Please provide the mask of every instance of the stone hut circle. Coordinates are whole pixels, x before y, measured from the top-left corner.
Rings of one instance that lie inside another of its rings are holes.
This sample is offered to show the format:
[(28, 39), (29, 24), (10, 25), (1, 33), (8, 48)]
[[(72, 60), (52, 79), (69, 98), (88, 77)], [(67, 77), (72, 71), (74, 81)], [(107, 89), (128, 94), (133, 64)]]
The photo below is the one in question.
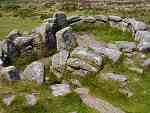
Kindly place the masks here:
[[(148, 30), (148, 25), (141, 21), (138, 21), (133, 18), (124, 18), (117, 16), (107, 16), (103, 15), (91, 16), (71, 16), (67, 17), (64, 12), (56, 12), (52, 18), (47, 19), (38, 27), (33, 30), (31, 34), (24, 34), (16, 30), (13, 31), (8, 34), (7, 39), (0, 42), (0, 62), (1, 76), (5, 79), (9, 81), (15, 81), (27, 79), (28, 80), (37, 82), (37, 84), (42, 85), (46, 81), (45, 68), (45, 63), (50, 62), (49, 70), (59, 79), (63, 78), (66, 73), (72, 75), (84, 77), (94, 75), (102, 71), (105, 64), (105, 59), (110, 59), (113, 63), (117, 63), (122, 57), (124, 53), (130, 57), (136, 53), (140, 54), (143, 61), (142, 68), (143, 69), (146, 67), (150, 66), (150, 60), (145, 57), (145, 54), (150, 51), (150, 33)], [(122, 30), (122, 32), (126, 31), (130, 31), (134, 38), (134, 42), (122, 41), (117, 41), (113, 44), (107, 43), (104, 44), (100, 42), (95, 40), (92, 35), (87, 35), (81, 36), (80, 34), (73, 32), (72, 26), (79, 25), (82, 23), (88, 23), (92, 24), (97, 22), (108, 23), (112, 27), (117, 28)], [(13, 63), (17, 61), (15, 60), (22, 55), (27, 56), (34, 53), (36, 53), (40, 59), (34, 61), (30, 64), (28, 64), (24, 70), (17, 69)], [(122, 92), (127, 93), (128, 96), (132, 96), (132, 93), (127, 91), (128, 88), (127, 83), (128, 79), (125, 75), (112, 73), (104, 73), (104, 79), (108, 79), (120, 82), (122, 88), (127, 89), (127, 90), (122, 90)], [(64, 84), (53, 84), (50, 88), (55, 91), (52, 93), (56, 96), (62, 95), (71, 92), (71, 87), (66, 83)], [(129, 69), (142, 73), (144, 71), (139, 69), (134, 67)], [(80, 87), (79, 81), (72, 82)], [(50, 61), (48, 60), (43, 61), (44, 57), (50, 59)], [(61, 89), (66, 89), (65, 91)]]

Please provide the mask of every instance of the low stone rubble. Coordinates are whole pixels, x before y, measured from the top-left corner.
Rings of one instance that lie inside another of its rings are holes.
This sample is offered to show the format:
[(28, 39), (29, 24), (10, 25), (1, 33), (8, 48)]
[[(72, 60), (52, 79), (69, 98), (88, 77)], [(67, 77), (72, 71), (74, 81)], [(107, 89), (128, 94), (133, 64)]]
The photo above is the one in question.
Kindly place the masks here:
[(69, 93), (71, 93), (71, 90), (69, 84), (54, 84), (56, 85), (51, 85), (50, 88), (52, 90), (52, 94), (55, 96), (63, 96)]

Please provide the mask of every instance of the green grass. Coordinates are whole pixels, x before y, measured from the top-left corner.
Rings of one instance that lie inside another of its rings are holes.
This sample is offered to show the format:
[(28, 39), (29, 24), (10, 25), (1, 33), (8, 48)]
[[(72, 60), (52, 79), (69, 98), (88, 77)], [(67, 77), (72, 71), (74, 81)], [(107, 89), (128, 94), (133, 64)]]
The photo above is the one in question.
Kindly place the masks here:
[(109, 24), (105, 23), (100, 23), (90, 24), (80, 23), (82, 24), (78, 24), (73, 26), (73, 30), (76, 32), (88, 32), (94, 34), (96, 36), (96, 40), (101, 41), (109, 42), (118, 41), (133, 41), (134, 38), (133, 38), (131, 33), (127, 31), (126, 32), (122, 32), (122, 30), (118, 30), (120, 29), (110, 27)]
[[(98, 113), (98, 112), (90, 108), (89, 108), (84, 104), (82, 102), (79, 96), (74, 93), (69, 94), (65, 96), (59, 97), (54, 97), (46, 84), (40, 87), (33, 83), (31, 83), (28, 81), (24, 82), (20, 82), (12, 84), (2, 85), (3, 86), (3, 90), (1, 89), (0, 88), (1, 93), (4, 92), (4, 89), (8, 92), (16, 92), (16, 94), (21, 94), (23, 95), (18, 95), (14, 101), (13, 101), (12, 105), (8, 107), (6, 106), (0, 101), (0, 112), (2, 109), (3, 113), (67, 113), (71, 112), (76, 111), (79, 113)], [(36, 92), (37, 94), (38, 101), (37, 105), (36, 105), (32, 107), (27, 106), (24, 96), (26, 94), (31, 94), (32, 92)], [(2, 95), (1, 98), (3, 97)]]
[(40, 25), (41, 21), (40, 19), (36, 18), (25, 18), (25, 19), (17, 17), (11, 17), (7, 16), (9, 17), (0, 17), (0, 39), (4, 39), (10, 31), (15, 30), (13, 29), (17, 29), (23, 31), (31, 32), (31, 30), (39, 25)]

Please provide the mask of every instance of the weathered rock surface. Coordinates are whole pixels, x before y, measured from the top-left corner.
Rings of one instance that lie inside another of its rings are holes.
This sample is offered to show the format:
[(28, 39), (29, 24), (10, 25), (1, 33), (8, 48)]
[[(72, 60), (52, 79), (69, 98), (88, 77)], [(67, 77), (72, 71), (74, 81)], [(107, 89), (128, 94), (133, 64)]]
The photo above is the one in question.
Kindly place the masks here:
[(80, 16), (69, 16), (71, 17), (67, 17), (68, 24), (72, 24), (77, 22), (81, 20), (82, 20)]
[(101, 55), (96, 53), (96, 52), (93, 51), (95, 50), (91, 50), (88, 48), (78, 47), (74, 49), (71, 54), (71, 57), (75, 57), (86, 61), (87, 62), (96, 66), (99, 66), (99, 68), (102, 64), (102, 56)]
[(136, 43), (135, 42), (121, 41), (116, 41), (115, 43), (120, 51), (121, 50), (128, 52), (131, 52), (135, 50), (136, 50)]
[(37, 84), (41, 85), (44, 81), (44, 65), (40, 62), (38, 62), (36, 61), (32, 63), (27, 66), (23, 73), (23, 79), (31, 80), (32, 82), (32, 80), (37, 82)]
[(17, 67), (11, 66), (7, 67), (2, 67), (0, 72), (1, 76), (0, 78), (5, 79), (9, 81), (13, 81), (20, 80), (21, 79), (19, 71), (15, 68)]
[(98, 72), (98, 69), (89, 64), (84, 61), (79, 59), (80, 58), (69, 58), (67, 62), (67, 65), (75, 69), (80, 70), (78, 69), (84, 70), (89, 72), (94, 73)]
[(88, 94), (88, 92), (87, 91), (89, 90), (85, 91), (85, 93), (83, 89), (83, 91), (78, 91), (78, 89), (75, 90), (77, 90), (76, 93), (80, 95), (80, 97), (83, 102), (84, 103), (88, 106), (95, 109), (101, 113), (126, 113), (120, 109), (116, 107), (115, 107), (111, 104), (106, 101), (103, 100), (99, 98), (97, 98)]
[(110, 16), (108, 17), (109, 21), (120, 22), (122, 21), (122, 18), (118, 16)]
[(88, 23), (95, 23), (96, 21), (96, 19), (94, 17), (90, 16), (83, 16), (81, 17), (83, 22)]
[(63, 96), (69, 93), (71, 93), (71, 90), (69, 85), (67, 84), (54, 84), (56, 85), (51, 85), (50, 88), (52, 90), (52, 94), (55, 96)]
[(55, 13), (53, 17), (55, 18), (54, 24), (55, 24), (56, 31), (60, 31), (59, 30), (64, 28), (68, 26), (67, 18), (64, 12), (60, 11), (59, 11)]
[(65, 49), (69, 51), (76, 47), (77, 45), (75, 36), (73, 35), (71, 27), (67, 27), (61, 30), (56, 33), (57, 45), (57, 50), (59, 50), (59, 51), (63, 49)]
[(91, 48), (92, 49), (97, 53), (105, 56), (112, 60), (113, 62), (117, 62), (120, 58), (122, 54), (119, 50), (113, 49), (108, 47), (107, 44), (104, 44), (95, 40), (94, 36), (88, 33), (84, 33), (86, 34), (76, 34), (77, 40), (78, 45), (81, 47)]
[(69, 52), (65, 50), (61, 50), (60, 52), (52, 56), (52, 66), (51, 67), (52, 71), (58, 78), (62, 77), (63, 73), (65, 72), (66, 66), (67, 61), (69, 56)]
[(16, 95), (8, 95), (4, 97), (2, 101), (3, 101), (3, 102), (6, 106), (10, 106), (15, 99)]
[(17, 37), (23, 36), (22, 35), (19, 30), (14, 30), (10, 32), (7, 37), (8, 39), (13, 40)]
[(96, 21), (104, 22), (108, 22), (108, 17), (104, 15), (96, 15), (95, 17)]
[(35, 95), (31, 94), (29, 94), (25, 95), (25, 96), (27, 103), (27, 105), (32, 106), (36, 105), (37, 103), (37, 99)]

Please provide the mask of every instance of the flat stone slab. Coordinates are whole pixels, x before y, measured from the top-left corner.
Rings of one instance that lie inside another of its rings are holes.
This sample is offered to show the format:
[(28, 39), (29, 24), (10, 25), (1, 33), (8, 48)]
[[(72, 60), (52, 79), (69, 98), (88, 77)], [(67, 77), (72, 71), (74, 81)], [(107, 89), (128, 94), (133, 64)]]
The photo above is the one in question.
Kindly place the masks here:
[(54, 84), (56, 85), (51, 85), (50, 88), (52, 90), (52, 94), (55, 96), (63, 96), (71, 92), (71, 90), (69, 84)]
[[(83, 102), (84, 103), (88, 106), (97, 110), (98, 112), (103, 113), (125, 113), (125, 112), (118, 108), (113, 106), (113, 105), (106, 101), (99, 98), (97, 98), (88, 94), (87, 94), (86, 90), (85, 93), (83, 92), (85, 89), (81, 92), (83, 93), (79, 92), (79, 93), (76, 91), (80, 96), (80, 97)], [(77, 88), (76, 90), (78, 90)]]

